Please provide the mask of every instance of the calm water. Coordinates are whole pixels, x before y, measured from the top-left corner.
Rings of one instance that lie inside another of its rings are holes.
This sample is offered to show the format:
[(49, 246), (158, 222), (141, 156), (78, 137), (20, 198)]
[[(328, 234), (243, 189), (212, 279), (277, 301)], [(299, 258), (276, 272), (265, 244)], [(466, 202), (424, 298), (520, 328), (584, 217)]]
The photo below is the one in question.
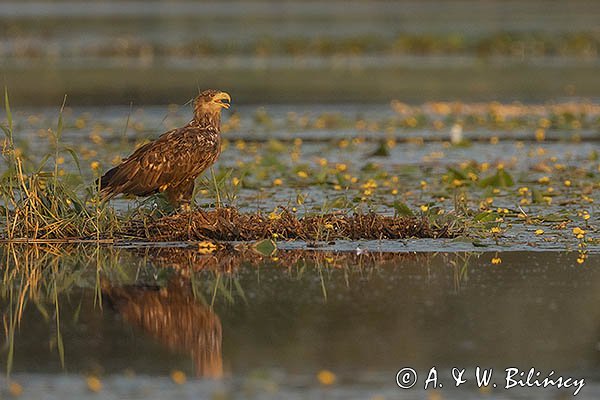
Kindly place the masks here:
[[(598, 398), (600, 314), (597, 310), (600, 257), (591, 254), (584, 267), (575, 263), (576, 254), (553, 252), (501, 252), (502, 264), (492, 266), (492, 253), (380, 254), (281, 252), (276, 259), (249, 254), (201, 255), (194, 250), (173, 248), (112, 249), (76, 248), (70, 250), (47, 248), (5, 248), (1, 249), (8, 265), (21, 267), (4, 271), (4, 283), (0, 286), (5, 327), (17, 322), (13, 340), (3, 344), (2, 356), (6, 362), (11, 341), (14, 346), (12, 377), (23, 386), (23, 398), (163, 398), (170, 395), (188, 398), (390, 398), (477, 398), (481, 395), (471, 382), (475, 366), (496, 369), (498, 385), (503, 385), (502, 372), (506, 367), (535, 368), (545, 375), (552, 369), (559, 375), (585, 378), (586, 384), (578, 398)], [(395, 384), (395, 372), (407, 365), (420, 372), (419, 388), (427, 371), (435, 365), (447, 387), (434, 393), (420, 389), (400, 390)], [(493, 389), (488, 398), (568, 398), (572, 392), (557, 390), (503, 390)], [(451, 390), (450, 368), (466, 368), (471, 383)], [(98, 395), (86, 390), (85, 376), (91, 373), (100, 377), (104, 387)], [(318, 383), (317, 373), (326, 369), (336, 374), (337, 383), (326, 387)], [(178, 386), (168, 378), (172, 370), (185, 371), (189, 382)], [(22, 293), (25, 304), (20, 318), (15, 318)], [(43, 266), (42, 281), (36, 283), (36, 266)], [(64, 347), (64, 366), (57, 348), (61, 340)]]

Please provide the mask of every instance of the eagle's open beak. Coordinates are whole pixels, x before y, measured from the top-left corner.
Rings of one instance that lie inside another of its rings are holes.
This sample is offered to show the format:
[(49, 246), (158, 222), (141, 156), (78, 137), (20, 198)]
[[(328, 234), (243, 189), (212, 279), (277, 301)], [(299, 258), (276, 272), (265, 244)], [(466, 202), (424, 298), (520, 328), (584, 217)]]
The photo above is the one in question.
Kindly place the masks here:
[(217, 103), (222, 107), (229, 110), (230, 106), (231, 98), (229, 94), (225, 92), (219, 92), (213, 99), (213, 101)]

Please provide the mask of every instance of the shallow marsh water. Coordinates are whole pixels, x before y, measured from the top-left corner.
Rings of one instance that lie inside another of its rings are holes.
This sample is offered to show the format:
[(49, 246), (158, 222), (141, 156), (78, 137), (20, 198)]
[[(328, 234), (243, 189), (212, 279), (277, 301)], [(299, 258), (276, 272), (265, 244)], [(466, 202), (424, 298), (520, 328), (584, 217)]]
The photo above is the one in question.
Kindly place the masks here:
[[(555, 399), (571, 397), (571, 391), (551, 389), (500, 389), (502, 371), (509, 366), (586, 379), (586, 385), (577, 398), (595, 399), (600, 391), (598, 368), (600, 315), (597, 310), (600, 258), (591, 254), (585, 266), (577, 264), (571, 252), (503, 252), (501, 265), (489, 264), (495, 253), (383, 253), (281, 252), (270, 257), (257, 254), (219, 253), (205, 256), (190, 248), (88, 248), (2, 247), (3, 257), (12, 272), (5, 270), (1, 293), (5, 324), (17, 314), (20, 302), (25, 302), (11, 343), (6, 343), (1, 355), (7, 360), (9, 345), (13, 347), (11, 379), (23, 387), (21, 398), (161, 398), (172, 396), (187, 398), (334, 398), (448, 399), (479, 398), (504, 399), (528, 398)], [(429, 368), (436, 367), (445, 386), (437, 390), (400, 390), (395, 383), (395, 372), (408, 365), (420, 372), (419, 388)], [(477, 389), (471, 380), (476, 366), (495, 369), (499, 388), (490, 391)], [(451, 367), (466, 368), (470, 384), (452, 389)], [(323, 385), (317, 377), (324, 369), (335, 373), (335, 384)], [(103, 388), (96, 394), (85, 383), (90, 374), (99, 378)], [(180, 370), (187, 376), (187, 383), (175, 384), (169, 375)], [(60, 340), (64, 349), (64, 366), (57, 346)], [(35, 270), (44, 278), (34, 282)]]

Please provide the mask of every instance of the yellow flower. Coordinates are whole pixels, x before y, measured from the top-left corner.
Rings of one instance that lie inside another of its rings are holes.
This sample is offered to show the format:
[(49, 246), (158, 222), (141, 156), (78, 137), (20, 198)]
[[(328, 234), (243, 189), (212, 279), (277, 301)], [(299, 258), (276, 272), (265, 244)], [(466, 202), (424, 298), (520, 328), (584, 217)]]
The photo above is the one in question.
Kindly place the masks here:
[(339, 164), (335, 164), (335, 169), (339, 171), (337, 172), (343, 172), (348, 169), (348, 166), (345, 164), (341, 163)]
[(538, 142), (544, 141), (545, 137), (545, 130), (541, 128), (540, 128), (535, 131), (535, 137)]
[(86, 378), (86, 384), (88, 389), (93, 392), (99, 392), (102, 388), (102, 384), (100, 380), (96, 377), (94, 376), (90, 376)]
[(307, 172), (306, 172), (302, 170), (297, 172), (297, 176), (303, 179), (308, 178), (308, 176)]
[(427, 212), (429, 208), (427, 205), (421, 205), (420, 208), (422, 212)]
[(566, 187), (570, 187), (572, 184), (573, 183), (569, 180), (565, 180), (564, 183), (564, 184)]
[(492, 258), (491, 262), (493, 265), (497, 265), (502, 263), (502, 261), (500, 257), (496, 256), (493, 258)]
[(542, 235), (544, 234), (544, 230), (540, 229), (537, 229), (535, 232), (536, 235)]
[(94, 170), (98, 170), (100, 167), (100, 163), (97, 161), (93, 161), (90, 163), (90, 167)]
[(501, 232), (501, 229), (498, 227), (492, 227), (490, 231), (492, 232), (490, 233), (496, 234)]
[(283, 181), (281, 180), (283, 179), (277, 178), (273, 180), (273, 184), (274, 186), (278, 186), (282, 185)]
[(8, 386), (8, 390), (12, 397), (18, 397), (22, 394), (23, 390), (22, 386), (19, 383), (12, 381), (11, 380)]
[(542, 184), (546, 184), (549, 183), (550, 180), (549, 177), (545, 176), (543, 177), (542, 177), (538, 179), (538, 183)]
[(242, 140), (240, 139), (235, 142), (235, 147), (239, 150), (244, 150), (246, 147), (246, 143)]
[(175, 370), (171, 372), (171, 378), (173, 382), (180, 385), (185, 383), (187, 379), (185, 373), (179, 370)]
[(232, 183), (234, 186), (238, 186), (240, 184), (241, 180), (238, 178), (237, 177), (233, 177), (232, 179)]
[(84, 119), (82, 118), (78, 118), (75, 122), (75, 124), (76, 128), (81, 129), (83, 129), (85, 127), (86, 123)]
[(213, 252), (217, 249), (217, 247), (214, 243), (207, 241), (203, 241), (198, 243), (198, 252), (201, 254), (209, 254)]
[(393, 189), (391, 192), (392, 195), (396, 195), (398, 194), (398, 190), (397, 189)]
[(373, 179), (369, 179), (366, 183), (361, 186), (364, 189), (373, 189), (378, 187), (377, 183)]
[(322, 370), (317, 374), (317, 378), (319, 382), (323, 385), (331, 385), (335, 383), (336, 379), (336, 375), (332, 372), (328, 370)]
[(578, 227), (574, 227), (572, 231), (574, 235), (578, 236), (579, 235), (585, 235), (586, 231)]
[(421, 188), (424, 189), (427, 187), (428, 183), (426, 181), (422, 180), (421, 179), (420, 184)]
[(577, 263), (579, 264), (583, 264), (585, 262), (585, 258), (583, 257), (578, 257), (577, 259)]

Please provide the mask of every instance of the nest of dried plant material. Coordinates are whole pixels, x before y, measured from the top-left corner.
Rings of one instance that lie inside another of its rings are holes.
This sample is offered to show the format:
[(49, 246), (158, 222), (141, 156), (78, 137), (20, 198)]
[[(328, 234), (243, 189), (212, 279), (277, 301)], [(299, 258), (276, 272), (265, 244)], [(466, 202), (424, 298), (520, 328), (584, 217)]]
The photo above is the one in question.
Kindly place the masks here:
[(411, 217), (389, 216), (372, 213), (347, 215), (334, 213), (321, 215), (299, 217), (294, 213), (282, 208), (280, 212), (266, 215), (259, 213), (242, 213), (232, 208), (220, 208), (212, 211), (198, 211), (167, 216), (130, 227), (129, 235), (157, 241), (209, 240), (226, 241), (250, 241), (271, 238), (286, 240), (325, 241), (343, 239), (357, 240), (362, 239), (442, 238), (452, 237), (458, 234), (449, 224), (434, 225), (426, 217)]

